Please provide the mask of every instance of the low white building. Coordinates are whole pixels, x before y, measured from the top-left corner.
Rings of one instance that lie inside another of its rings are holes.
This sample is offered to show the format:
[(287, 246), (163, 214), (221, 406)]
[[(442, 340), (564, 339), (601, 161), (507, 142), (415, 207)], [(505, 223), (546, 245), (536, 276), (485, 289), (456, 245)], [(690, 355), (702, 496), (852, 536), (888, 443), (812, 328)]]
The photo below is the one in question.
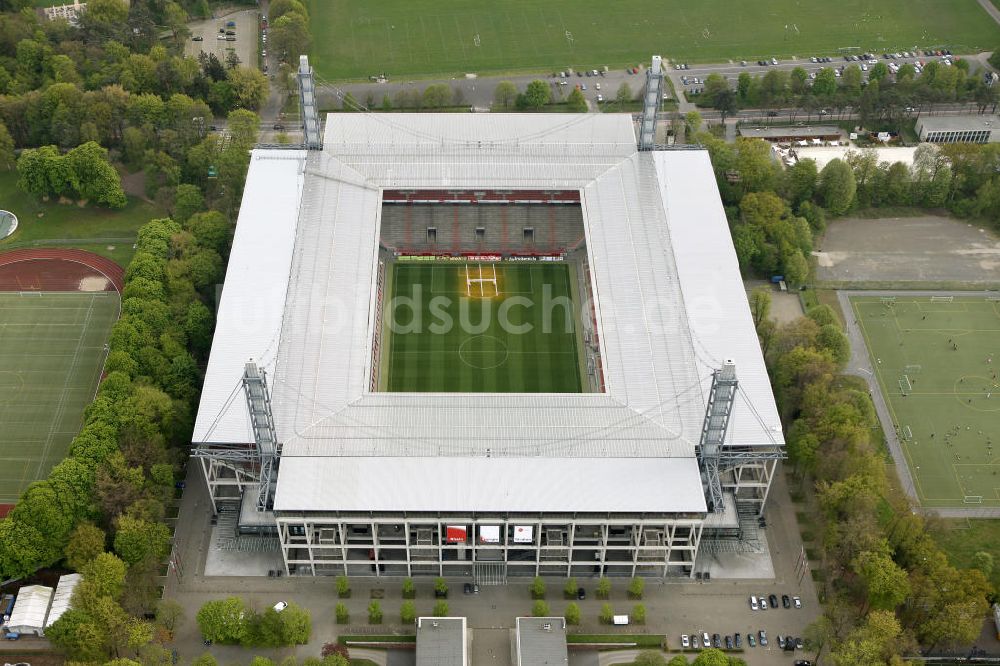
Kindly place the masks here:
[(44, 636), (45, 622), (53, 595), (53, 588), (35, 585), (21, 588), (18, 593), (12, 613), (4, 628), (8, 632), (22, 634), (34, 634), (40, 636)]

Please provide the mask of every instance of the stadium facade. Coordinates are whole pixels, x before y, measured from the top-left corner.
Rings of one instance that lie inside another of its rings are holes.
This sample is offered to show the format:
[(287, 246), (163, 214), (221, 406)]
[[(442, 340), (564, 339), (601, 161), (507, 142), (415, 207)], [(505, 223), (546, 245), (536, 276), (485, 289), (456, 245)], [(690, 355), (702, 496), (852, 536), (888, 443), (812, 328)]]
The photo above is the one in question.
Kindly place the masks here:
[[(513, 576), (692, 576), (705, 539), (739, 537), (746, 517), (762, 514), (784, 441), (708, 153), (702, 150), (639, 150), (632, 117), (622, 114), (330, 114), (321, 150), (254, 150), (226, 277), (193, 440), (216, 510), (236, 508), (241, 532), (276, 534), (289, 575), (474, 576), (483, 583)], [(414, 257), (422, 261), (567, 262), (578, 276), (584, 390), (577, 393), (402, 393), (383, 389), (387, 266)], [(713, 431), (721, 438), (706, 459)]]

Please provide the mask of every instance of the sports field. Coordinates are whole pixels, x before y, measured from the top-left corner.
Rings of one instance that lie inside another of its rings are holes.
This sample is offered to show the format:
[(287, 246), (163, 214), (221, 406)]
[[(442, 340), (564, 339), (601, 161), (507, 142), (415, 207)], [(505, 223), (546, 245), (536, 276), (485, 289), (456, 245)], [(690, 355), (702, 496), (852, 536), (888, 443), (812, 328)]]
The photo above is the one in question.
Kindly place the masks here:
[(647, 62), (654, 52), (675, 60), (705, 62), (836, 53), (842, 48), (876, 51), (945, 46), (962, 53), (993, 49), (1000, 40), (1000, 28), (974, 0), (847, 0), (837, 3), (795, 0), (760, 0), (756, 2), (661, 0), (624, 0), (612, 4), (602, 0), (510, 0), (492, 3), (452, 0), (308, 0), (313, 45), (311, 56), (318, 76), (330, 79), (357, 79), (387, 71), (390, 77), (516, 71), (551, 71), (564, 68), (589, 69)]
[(30, 293), (0, 292), (0, 503), (14, 503), (29, 483), (46, 477), (50, 469), (64, 457), (70, 442), (80, 429), (84, 407), (93, 399), (104, 361), (104, 347), (119, 311), (119, 295), (114, 292), (75, 293)]
[(879, 384), (888, 405), (922, 503), (926, 506), (1000, 506), (1000, 302), (982, 297), (955, 297), (950, 301), (924, 296), (898, 296), (893, 303), (874, 296), (851, 298), (854, 315), (863, 332)]
[(391, 266), (391, 287), (382, 317), (389, 345), (383, 352), (385, 391), (411, 392), (577, 393), (582, 391), (576, 307), (572, 299), (574, 278), (567, 264), (486, 264), (398, 263)]

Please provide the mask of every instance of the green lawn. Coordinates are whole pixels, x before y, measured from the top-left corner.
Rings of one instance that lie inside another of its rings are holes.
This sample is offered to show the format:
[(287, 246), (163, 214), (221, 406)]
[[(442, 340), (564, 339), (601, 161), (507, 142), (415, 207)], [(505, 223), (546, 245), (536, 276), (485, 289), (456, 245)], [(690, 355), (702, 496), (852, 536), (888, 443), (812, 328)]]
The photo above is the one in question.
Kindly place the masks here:
[(973, 556), (976, 552), (983, 551), (991, 553), (997, 561), (990, 577), (995, 589), (1000, 589), (1000, 560), (997, 553), (997, 545), (1000, 541), (1000, 520), (945, 520), (938, 529), (932, 531), (935, 539), (947, 554), (952, 564), (966, 569), (973, 565)]
[(109, 258), (125, 267), (134, 253), (133, 247), (137, 229), (151, 219), (165, 217), (166, 213), (153, 204), (131, 197), (126, 208), (117, 211), (95, 206), (80, 207), (74, 204), (60, 204), (56, 202), (42, 202), (16, 188), (17, 172), (1, 172), (0, 177), (0, 208), (9, 210), (18, 216), (18, 230), (11, 237), (0, 241), (0, 251), (24, 247), (59, 247), (84, 249)]
[(518, 71), (550, 71), (567, 68), (588, 69), (646, 63), (654, 52), (676, 60), (700, 62), (836, 53), (839, 48), (853, 47), (873, 51), (945, 46), (961, 52), (992, 50), (1000, 41), (1000, 29), (975, 0), (849, 0), (836, 4), (790, 0), (762, 0), (752, 3), (712, 0), (693, 2), (678, 0), (624, 0), (612, 4), (601, 0), (508, 0), (499, 4), (461, 0), (308, 0), (313, 38), (312, 62), (319, 76), (331, 79), (356, 79), (386, 71), (391, 77)]
[[(467, 296), (466, 264), (423, 263), (395, 263), (391, 268), (391, 296), (383, 316), (389, 346), (383, 352), (383, 361), (387, 361), (386, 390), (414, 392), (478, 392), (577, 393), (582, 391), (575, 308), (569, 297), (572, 293), (570, 267), (564, 264), (468, 264), (471, 275), (491, 277), (496, 268), (497, 287), (490, 282), (471, 285), (472, 297)], [(546, 308), (546, 293), (553, 306)]]
[(0, 425), (0, 503), (15, 502), (29, 483), (46, 477), (50, 469), (64, 457), (71, 440), (79, 431), (84, 408), (93, 398), (103, 365), (105, 345), (119, 310), (119, 295), (113, 292), (79, 293), (37, 293), (24, 295), (0, 292)]
[(882, 392), (885, 396), (921, 500), (924, 506), (1000, 506), (1000, 313), (1000, 303), (981, 297), (956, 297), (953, 302), (932, 302), (928, 296), (898, 297), (893, 305), (883, 304), (879, 296), (851, 298), (854, 315), (862, 328)]

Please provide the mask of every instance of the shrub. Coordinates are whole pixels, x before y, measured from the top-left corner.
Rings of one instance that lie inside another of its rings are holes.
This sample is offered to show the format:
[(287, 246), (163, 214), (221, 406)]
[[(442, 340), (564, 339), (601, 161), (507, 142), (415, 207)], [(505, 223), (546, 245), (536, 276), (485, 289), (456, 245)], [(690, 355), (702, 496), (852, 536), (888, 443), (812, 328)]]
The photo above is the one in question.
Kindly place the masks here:
[(611, 591), (611, 581), (603, 576), (599, 581), (596, 590), (596, 596), (600, 599), (608, 599)]
[(349, 598), (351, 593), (349, 582), (347, 576), (337, 576), (336, 583), (338, 598)]
[(567, 605), (564, 614), (565, 619), (568, 625), (578, 625), (581, 619), (581, 615), (578, 603), (572, 602)]
[(532, 612), (533, 617), (546, 617), (550, 615), (550, 610), (548, 604), (543, 600), (536, 600), (533, 605)]
[(370, 624), (381, 624), (383, 619), (383, 613), (378, 600), (372, 600), (368, 607), (368, 620)]
[(632, 579), (628, 588), (628, 594), (631, 599), (640, 599), (643, 597), (644, 587), (644, 579), (637, 577)]
[(575, 598), (577, 592), (578, 586), (576, 578), (570, 577), (567, 581), (564, 587), (564, 597), (567, 599), (571, 599)]
[(436, 597), (446, 598), (448, 593), (448, 586), (444, 578), (440, 577), (435, 579), (435, 583), (434, 588)]
[(531, 594), (532, 599), (544, 599), (546, 588), (544, 581), (541, 577), (535, 577), (529, 589)]
[(345, 604), (341, 603), (337, 603), (335, 608), (336, 624), (347, 624), (349, 621), (349, 612)]
[(644, 604), (635, 604), (632, 611), (631, 620), (638, 624), (645, 624), (646, 618), (646, 610)]
[(602, 604), (600, 612), (599, 617), (600, 622), (604, 624), (611, 624), (613, 621), (614, 612), (610, 604), (606, 603)]
[(446, 601), (441, 600), (435, 603), (432, 613), (433, 616), (438, 617), (444, 617), (448, 616), (449, 612), (449, 607)]
[(411, 599), (415, 598), (416, 592), (413, 580), (411, 578), (407, 578), (403, 580), (402, 589), (402, 595), (404, 599)]
[(414, 603), (411, 601), (404, 601), (401, 606), (400, 613), (400, 619), (402, 624), (413, 624), (416, 618), (416, 611)]

